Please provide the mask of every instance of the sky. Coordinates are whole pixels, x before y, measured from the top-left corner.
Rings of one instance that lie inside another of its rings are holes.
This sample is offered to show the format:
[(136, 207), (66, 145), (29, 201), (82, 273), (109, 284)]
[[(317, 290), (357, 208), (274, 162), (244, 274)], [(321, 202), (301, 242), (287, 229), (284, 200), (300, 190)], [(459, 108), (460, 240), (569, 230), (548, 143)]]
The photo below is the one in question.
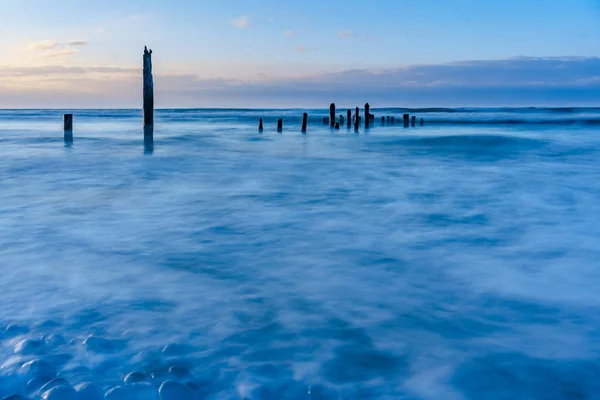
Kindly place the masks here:
[(368, 102), (375, 107), (581, 105), (600, 105), (600, 0), (258, 0), (0, 0), (0, 108), (139, 108), (141, 103), (141, 69), (144, 44), (153, 50), (156, 107), (323, 107), (333, 101), (345, 107)]

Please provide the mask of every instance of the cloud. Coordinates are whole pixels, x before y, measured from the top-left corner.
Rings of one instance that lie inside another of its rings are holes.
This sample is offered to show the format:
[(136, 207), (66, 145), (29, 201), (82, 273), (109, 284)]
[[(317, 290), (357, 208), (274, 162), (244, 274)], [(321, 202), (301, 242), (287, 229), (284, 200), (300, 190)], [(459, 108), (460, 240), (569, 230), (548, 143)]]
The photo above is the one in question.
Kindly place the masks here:
[(72, 46), (82, 46), (87, 45), (88, 42), (85, 40), (69, 40), (67, 43), (67, 45)]
[(241, 16), (237, 18), (236, 18), (231, 21), (232, 25), (240, 29), (246, 28), (249, 26), (250, 22), (248, 17), (246, 16)]
[(59, 43), (56, 42), (51, 40), (43, 40), (41, 41), (36, 42), (29, 44), (29, 48), (36, 51), (41, 51), (53, 49), (59, 46)]
[(77, 49), (61, 49), (63, 50), (58, 50), (54, 51), (46, 52), (42, 55), (42, 57), (47, 58), (51, 58), (65, 56), (71, 55), (79, 52), (79, 50)]
[(349, 31), (343, 30), (339, 32), (338, 33), (338, 37), (343, 38), (350, 38), (356, 36), (356, 35), (354, 31)]
[(306, 52), (308, 49), (306, 47), (302, 46), (297, 46), (295, 50), (298, 52)]
[(293, 34), (293, 31), (292, 30), (288, 30), (284, 32), (284, 35), (289, 37), (290, 36), (294, 35)]
[[(224, 107), (311, 107), (328, 104), (334, 99), (343, 107), (363, 104), (368, 101), (374, 106), (483, 106), (508, 105), (600, 105), (600, 57), (521, 57), (500, 60), (483, 60), (465, 61), (442, 64), (415, 65), (385, 69), (354, 69), (296, 77), (279, 78), (267, 77), (258, 81), (245, 81), (233, 79), (205, 79), (193, 74), (176, 75), (155, 73), (157, 107), (191, 107), (201, 106)], [(69, 105), (121, 107), (138, 106), (141, 75), (139, 68), (124, 68), (112, 66), (81, 67), (56, 65), (57, 66), (22, 67), (0, 66), (0, 106), (21, 107), (54, 105), (54, 99), (66, 99), (71, 102), (77, 95), (78, 103)], [(1, 103), (5, 97), (10, 104)]]

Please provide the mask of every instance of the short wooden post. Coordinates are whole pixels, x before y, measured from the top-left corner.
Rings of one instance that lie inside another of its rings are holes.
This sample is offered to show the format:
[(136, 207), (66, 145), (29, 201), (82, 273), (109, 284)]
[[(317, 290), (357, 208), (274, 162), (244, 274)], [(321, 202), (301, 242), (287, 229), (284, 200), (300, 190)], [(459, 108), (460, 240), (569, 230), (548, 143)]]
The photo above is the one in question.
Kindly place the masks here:
[(395, 117), (393, 116), (391, 116), (391, 121), (390, 121), (393, 126), (395, 122)]
[(370, 118), (370, 107), (369, 103), (366, 103), (365, 106), (364, 114), (365, 116), (365, 129), (367, 129), (369, 128)]
[(64, 114), (64, 130), (65, 132), (69, 131), (72, 132), (73, 128), (73, 114)]
[(152, 63), (151, 54), (152, 56), (152, 50), (148, 50), (146, 46), (144, 49), (143, 62), (143, 122), (144, 126), (153, 125), (154, 119), (154, 105), (153, 86)]
[(408, 127), (409, 125), (409, 116), (410, 118), (409, 114), (404, 114), (403, 117), (403, 121), (404, 127)]
[(335, 112), (336, 108), (334, 103), (331, 103), (330, 108), (330, 127), (334, 128), (335, 118)]
[(307, 125), (307, 121), (308, 115), (307, 113), (303, 113), (302, 124), (301, 132), (304, 133), (306, 133)]
[(385, 118), (383, 115), (381, 118), (381, 124), (384, 125), (385, 123)]
[(359, 127), (360, 120), (359, 111), (359, 107), (356, 107), (355, 111), (354, 122), (355, 127), (355, 131), (358, 131)]
[(340, 125), (343, 125), (345, 121), (344, 122), (344, 118), (343, 114), (340, 114), (339, 117), (339, 121)]
[(259, 118), (259, 126), (258, 128), (259, 132), (263, 132), (263, 119), (261, 118)]
[(323, 117), (323, 125), (328, 125), (329, 123), (329, 117)]
[(352, 118), (352, 113), (350, 109), (348, 109), (347, 112), (347, 128), (351, 128)]
[(337, 122), (335, 124), (335, 129), (338, 130), (340, 129), (340, 124), (341, 123)]
[(282, 132), (283, 121), (282, 119), (278, 119), (277, 124), (277, 132)]
[(415, 128), (416, 122), (416, 116), (412, 116), (411, 124), (413, 128), (414, 126)]
[(424, 126), (424, 120), (422, 117), (420, 120), (420, 126)]

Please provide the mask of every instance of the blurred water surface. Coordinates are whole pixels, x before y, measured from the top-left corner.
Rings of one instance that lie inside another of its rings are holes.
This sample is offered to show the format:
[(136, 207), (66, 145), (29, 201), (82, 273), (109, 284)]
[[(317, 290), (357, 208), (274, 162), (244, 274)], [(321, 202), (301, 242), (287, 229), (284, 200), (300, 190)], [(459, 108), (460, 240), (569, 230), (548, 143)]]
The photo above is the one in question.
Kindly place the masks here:
[[(152, 398), (187, 399), (583, 399), (600, 397), (600, 223), (600, 109), (500, 109), (416, 110), (417, 118), (425, 117), (425, 127), (380, 126), (380, 115), (394, 115), (401, 120), (402, 109), (375, 110), (376, 124), (370, 131), (332, 130), (320, 124), (326, 110), (309, 110), (308, 135), (300, 135), (301, 110), (158, 110), (153, 143), (144, 143), (139, 110), (75, 110), (73, 143), (62, 141), (62, 110), (1, 110), (0, 119), (0, 397), (18, 393), (33, 398), (63, 390), (91, 381), (98, 393), (86, 395), (80, 385), (79, 399), (105, 395), (107, 399)], [(284, 117), (284, 133), (275, 133), (275, 120)], [(265, 132), (257, 133), (257, 118), (265, 118)], [(65, 379), (44, 387), (54, 376)], [(124, 383), (127, 373), (140, 372)]]

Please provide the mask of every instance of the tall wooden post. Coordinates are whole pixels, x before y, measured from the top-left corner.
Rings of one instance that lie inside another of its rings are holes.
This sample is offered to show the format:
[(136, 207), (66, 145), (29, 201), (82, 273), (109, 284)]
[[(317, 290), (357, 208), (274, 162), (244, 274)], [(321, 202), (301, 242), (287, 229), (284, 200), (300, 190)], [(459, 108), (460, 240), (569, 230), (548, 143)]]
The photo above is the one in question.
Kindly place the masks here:
[(259, 129), (258, 127), (259, 132), (262, 132), (263, 130), (263, 119), (261, 118), (259, 118)]
[(352, 113), (350, 109), (348, 109), (347, 112), (347, 127), (348, 129), (351, 128), (352, 120)]
[(277, 132), (282, 132), (283, 121), (282, 119), (278, 119), (277, 124)]
[(336, 108), (334, 103), (331, 103), (330, 108), (330, 127), (332, 127), (333, 129), (335, 122), (335, 112)]
[(152, 56), (152, 50), (148, 50), (145, 45), (143, 59), (143, 122), (144, 126), (153, 125), (154, 121), (154, 103), (153, 86), (152, 63), (151, 54)]
[(307, 125), (307, 119), (308, 115), (307, 113), (303, 113), (302, 124), (301, 131), (302, 133), (306, 133)]
[(409, 114), (403, 114), (403, 121), (404, 127), (408, 127), (409, 125)]
[(360, 119), (359, 111), (359, 107), (356, 107), (355, 112), (355, 116), (354, 121), (355, 131), (358, 131), (359, 127)]
[(365, 125), (365, 129), (367, 129), (369, 128), (370, 118), (370, 107), (369, 103), (366, 103), (365, 106)]

